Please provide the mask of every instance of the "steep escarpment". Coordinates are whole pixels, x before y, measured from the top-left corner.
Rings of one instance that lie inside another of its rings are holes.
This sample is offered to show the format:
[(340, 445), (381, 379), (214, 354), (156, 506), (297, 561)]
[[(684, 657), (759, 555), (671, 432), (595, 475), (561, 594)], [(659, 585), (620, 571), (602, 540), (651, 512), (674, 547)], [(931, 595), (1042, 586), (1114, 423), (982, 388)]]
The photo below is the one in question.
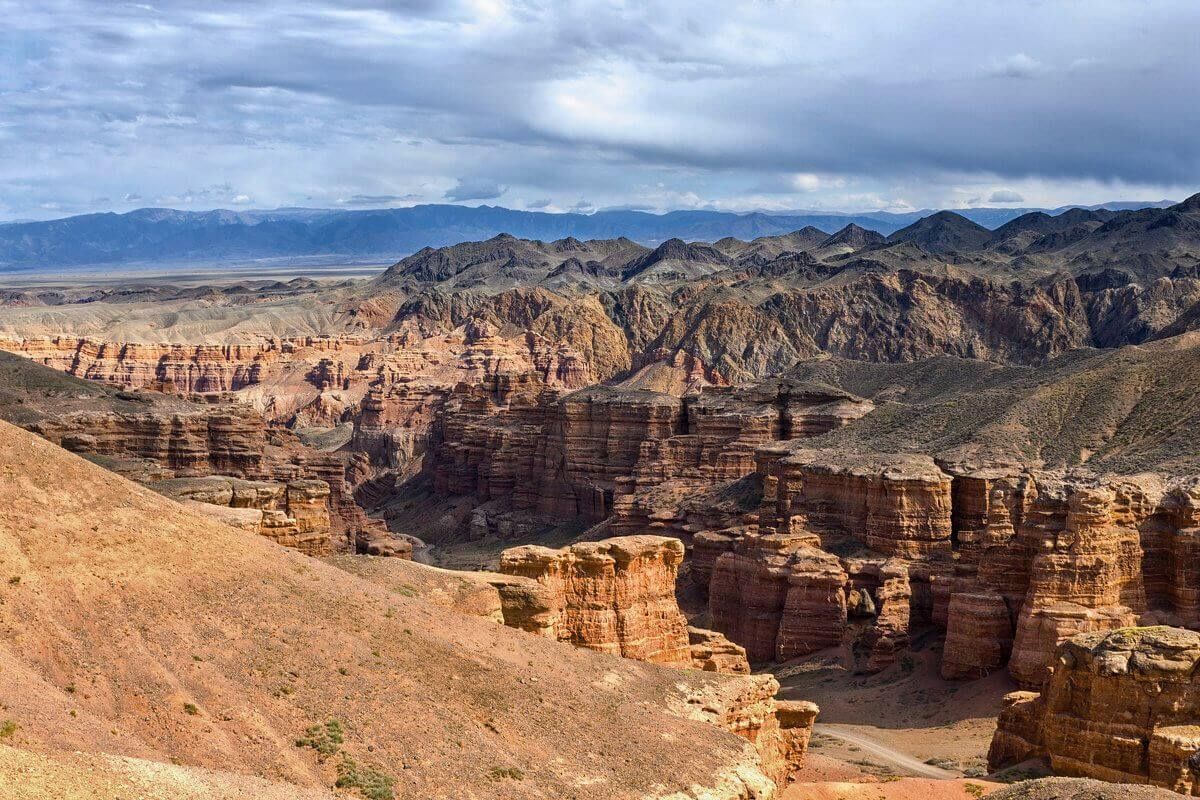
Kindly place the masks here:
[[(577, 544), (559, 551), (532, 545), (505, 550), (498, 565), (502, 574), (533, 580), (539, 588), (502, 583), (498, 586), (506, 623), (589, 649), (672, 666), (739, 674), (749, 673), (745, 650), (715, 632), (689, 627), (675, 597), (678, 572), (686, 551), (678, 539), (654, 536), (630, 536)], [(518, 597), (537, 597), (527, 611)]]
[(1179, 625), (1195, 625), (1190, 571), (1175, 559), (1188, 553), (1200, 503), (1197, 478), (1106, 478), (1027, 471), (971, 470), (914, 456), (864, 457), (807, 448), (800, 442), (759, 449), (759, 467), (764, 485), (762, 508), (741, 526), (695, 536), (699, 578), (707, 581), (712, 626), (746, 647), (752, 660), (782, 660), (848, 641), (861, 652), (867, 671), (892, 662), (914, 630), (932, 625), (947, 630), (941, 671), (945, 677), (980, 677), (1006, 665), (1018, 682), (1036, 687), (1044, 680), (1055, 645), (1076, 632), (1119, 628), (1143, 618)]
[(1091, 777), (1120, 783), (1149, 783), (1189, 795), (1200, 795), (1200, 777), (1195, 766), (1200, 749), (1200, 720), (1196, 716), (1198, 686), (1194, 672), (1200, 660), (1200, 634), (1175, 628), (1125, 628), (1114, 632), (1081, 634), (1066, 641), (1056, 650), (1054, 670), (1040, 693), (1024, 692), (1008, 696), (989, 754), (989, 763), (994, 767), (1036, 756), (1046, 757), (1057, 774)]
[(458, 386), (441, 410), (424, 466), (436, 491), (450, 495), (470, 495), (514, 511), (560, 521), (581, 518), (596, 522), (611, 516), (614, 533), (632, 533), (648, 525), (653, 530), (679, 529), (688, 524), (687, 501), (698, 491), (720, 482), (739, 479), (753, 472), (755, 447), (777, 439), (817, 435), (866, 414), (871, 405), (844, 393), (808, 389), (784, 381), (737, 390), (713, 389), (683, 399), (658, 392), (601, 387), (570, 393), (548, 389), (538, 384), (507, 385), (502, 393), (483, 387)]
[[(1197, 348), (1186, 338), (1130, 352), (1077, 354), (1040, 370), (945, 358), (904, 367), (822, 359), (779, 379), (732, 387), (709, 386), (681, 398), (617, 385), (564, 394), (536, 382), (456, 387), (435, 414), (424, 476), (437, 498), (467, 498), (470, 516), (454, 536), (475, 541), (533, 540), (560, 526), (598, 524), (607, 535), (657, 534), (679, 538), (687, 548), (686, 576), (707, 608), (711, 626), (745, 649), (753, 662), (784, 660), (829, 647), (847, 646), (859, 668), (872, 673), (903, 659), (910, 640), (928, 630), (946, 631), (941, 673), (948, 678), (977, 678), (1007, 668), (1022, 685), (1040, 686), (1056, 643), (1077, 632), (1111, 629), (1142, 620), (1194, 625), (1193, 575), (1178, 559), (1188, 551), (1197, 506), (1196, 477), (1125, 476), (1087, 467), (1122, 462), (1152, 468), (1197, 463), (1183, 426), (1155, 427), (1155, 403), (1184, 403)], [(1047, 421), (1034, 417), (1015, 429), (1017, 409), (1051, 408), (1066, 401), (1097, 411), (1062, 420), (1053, 437)], [(1121, 433), (1092, 455), (1072, 443), (1091, 441), (1110, 420)], [(1133, 385), (1123, 400), (1121, 387), (1090, 403), (1091, 389), (1123, 378)], [(1031, 446), (1055, 460), (1031, 464), (1021, 457)], [(901, 443), (900, 453), (874, 447)]]

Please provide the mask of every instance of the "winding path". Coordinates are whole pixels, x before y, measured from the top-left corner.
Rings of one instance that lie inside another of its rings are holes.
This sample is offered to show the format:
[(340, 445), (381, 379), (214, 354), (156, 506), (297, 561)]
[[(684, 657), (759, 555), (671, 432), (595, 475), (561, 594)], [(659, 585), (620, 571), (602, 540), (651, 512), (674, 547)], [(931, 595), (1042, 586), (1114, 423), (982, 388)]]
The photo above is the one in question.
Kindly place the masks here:
[(854, 745), (902, 769), (922, 777), (937, 779), (957, 779), (963, 777), (959, 773), (943, 769), (923, 762), (910, 755), (892, 748), (853, 729), (835, 724), (817, 723), (814, 727), (814, 732), (826, 735)]

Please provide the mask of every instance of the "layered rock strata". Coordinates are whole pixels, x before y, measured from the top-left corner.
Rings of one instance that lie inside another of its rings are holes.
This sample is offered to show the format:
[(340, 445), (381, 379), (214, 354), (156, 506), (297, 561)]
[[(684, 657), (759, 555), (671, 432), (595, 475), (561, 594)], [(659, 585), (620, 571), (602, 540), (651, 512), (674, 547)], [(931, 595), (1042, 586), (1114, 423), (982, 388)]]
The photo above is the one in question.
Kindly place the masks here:
[(574, 518), (598, 521), (609, 518), (612, 532), (620, 535), (651, 532), (685, 537), (739, 511), (716, 515), (688, 506), (688, 500), (719, 483), (739, 480), (754, 472), (756, 447), (778, 439), (819, 434), (864, 415), (872, 405), (842, 393), (803, 391), (785, 381), (735, 390), (719, 387), (683, 399), (657, 392), (597, 387), (569, 394), (532, 383), (514, 385), (510, 380), (498, 388), (493, 384), (456, 387), (439, 414), (426, 467), (437, 492), (502, 501), (507, 508), (561, 522)]
[(68, 450), (103, 460), (109, 467), (152, 485), (162, 480), (211, 478), (222, 486), (273, 486), (259, 502), (243, 502), (244, 497), (231, 489), (229, 503), (216, 498), (224, 493), (185, 499), (200, 500), (211, 506), (258, 509), (264, 513), (257, 523), (245, 514), (223, 514), (224, 520), (267, 535), (283, 544), (316, 554), (354, 550), (407, 557), (413, 552), (409, 540), (389, 534), (382, 522), (371, 520), (355, 502), (347, 476), (348, 461), (338, 454), (324, 453), (305, 447), (288, 432), (271, 428), (261, 414), (241, 404), (196, 405), (181, 411), (153, 410), (138, 413), (78, 412), (47, 418), (31, 425), (29, 429)]
[(523, 579), (519, 582), (502, 579), (498, 584), (506, 624), (589, 649), (653, 663), (737, 674), (749, 673), (745, 650), (715, 632), (689, 627), (675, 597), (678, 570), (685, 554), (682, 542), (668, 537), (636, 536), (581, 543), (559, 550), (533, 545), (507, 549), (500, 558), (500, 572), (507, 578)]
[(1196, 673), (1200, 663), (1200, 634), (1175, 628), (1155, 627), (1079, 634), (1057, 647), (1053, 669), (1041, 693), (1023, 692), (1008, 696), (989, 753), (989, 765), (993, 769), (1031, 757), (1046, 757), (1055, 773), (1125, 783), (1148, 783), (1200, 797), (1200, 683)]
[[(218, 510), (215, 515), (224, 521), (268, 537), (285, 546), (294, 548), (311, 555), (329, 555), (336, 549), (331, 531), (329, 507), (329, 484), (319, 480), (298, 480), (285, 484), (215, 476), (204, 478), (179, 478), (154, 482), (151, 486), (160, 493), (177, 500), (190, 502), (196, 510), (207, 511), (207, 506)], [(225, 509), (240, 510), (245, 513), (223, 513)]]
[(782, 660), (840, 644), (852, 644), (860, 668), (874, 672), (896, 661), (916, 628), (932, 626), (947, 630), (941, 673), (948, 678), (977, 678), (1006, 666), (1021, 685), (1035, 688), (1043, 682), (1055, 645), (1077, 632), (1118, 629), (1144, 619), (1194, 625), (1194, 572), (1185, 556), (1193, 550), (1200, 493), (1196, 479), (1114, 478), (940, 464), (926, 457), (813, 450), (798, 441), (763, 445), (756, 454), (762, 501), (757, 513), (745, 513), (743, 524), (694, 534), (692, 576), (707, 585), (712, 626), (745, 646), (752, 661)]

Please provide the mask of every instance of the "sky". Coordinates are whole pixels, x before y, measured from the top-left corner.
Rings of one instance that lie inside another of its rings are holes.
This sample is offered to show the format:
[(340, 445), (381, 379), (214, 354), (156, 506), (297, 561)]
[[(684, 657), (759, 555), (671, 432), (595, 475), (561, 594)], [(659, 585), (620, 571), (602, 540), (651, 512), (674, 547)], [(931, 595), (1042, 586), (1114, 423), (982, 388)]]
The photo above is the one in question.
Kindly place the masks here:
[(1181, 199), (1200, 190), (1200, 6), (1193, 0), (1016, 0), (965, 2), (934, 0), (652, 0), (641, 2), (462, 0), (150, 0), (144, 3), (73, 0), (0, 0), (0, 219), (40, 219), (157, 205), (183, 209), (306, 207), (355, 209), (445, 202), (553, 211), (712, 209), (904, 210), (976, 206), (1043, 207), (1121, 200)]

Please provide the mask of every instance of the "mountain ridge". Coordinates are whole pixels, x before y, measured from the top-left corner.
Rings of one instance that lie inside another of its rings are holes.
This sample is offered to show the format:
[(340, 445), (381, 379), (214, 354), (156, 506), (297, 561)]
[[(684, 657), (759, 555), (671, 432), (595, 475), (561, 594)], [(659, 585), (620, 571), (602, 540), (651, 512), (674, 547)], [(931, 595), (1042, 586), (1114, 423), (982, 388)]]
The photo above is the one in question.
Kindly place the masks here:
[[(149, 207), (124, 213), (102, 212), (45, 221), (0, 223), (0, 272), (21, 272), (59, 268), (142, 264), (225, 263), (240, 260), (311, 256), (373, 258), (386, 262), (426, 247), (439, 247), (488, 239), (500, 233), (536, 240), (628, 238), (652, 247), (672, 238), (711, 242), (730, 236), (745, 240), (789, 234), (811, 227), (830, 236), (850, 224), (888, 236), (919, 218), (890, 212), (777, 214), (690, 210), (654, 214), (642, 211), (611, 210), (587, 214), (511, 210), (497, 206), (470, 207), (444, 204), (429, 204), (403, 208), (363, 210), (288, 209), (241, 211), (222, 209), (198, 212)], [(961, 209), (961, 215), (1004, 223), (1032, 209)]]

